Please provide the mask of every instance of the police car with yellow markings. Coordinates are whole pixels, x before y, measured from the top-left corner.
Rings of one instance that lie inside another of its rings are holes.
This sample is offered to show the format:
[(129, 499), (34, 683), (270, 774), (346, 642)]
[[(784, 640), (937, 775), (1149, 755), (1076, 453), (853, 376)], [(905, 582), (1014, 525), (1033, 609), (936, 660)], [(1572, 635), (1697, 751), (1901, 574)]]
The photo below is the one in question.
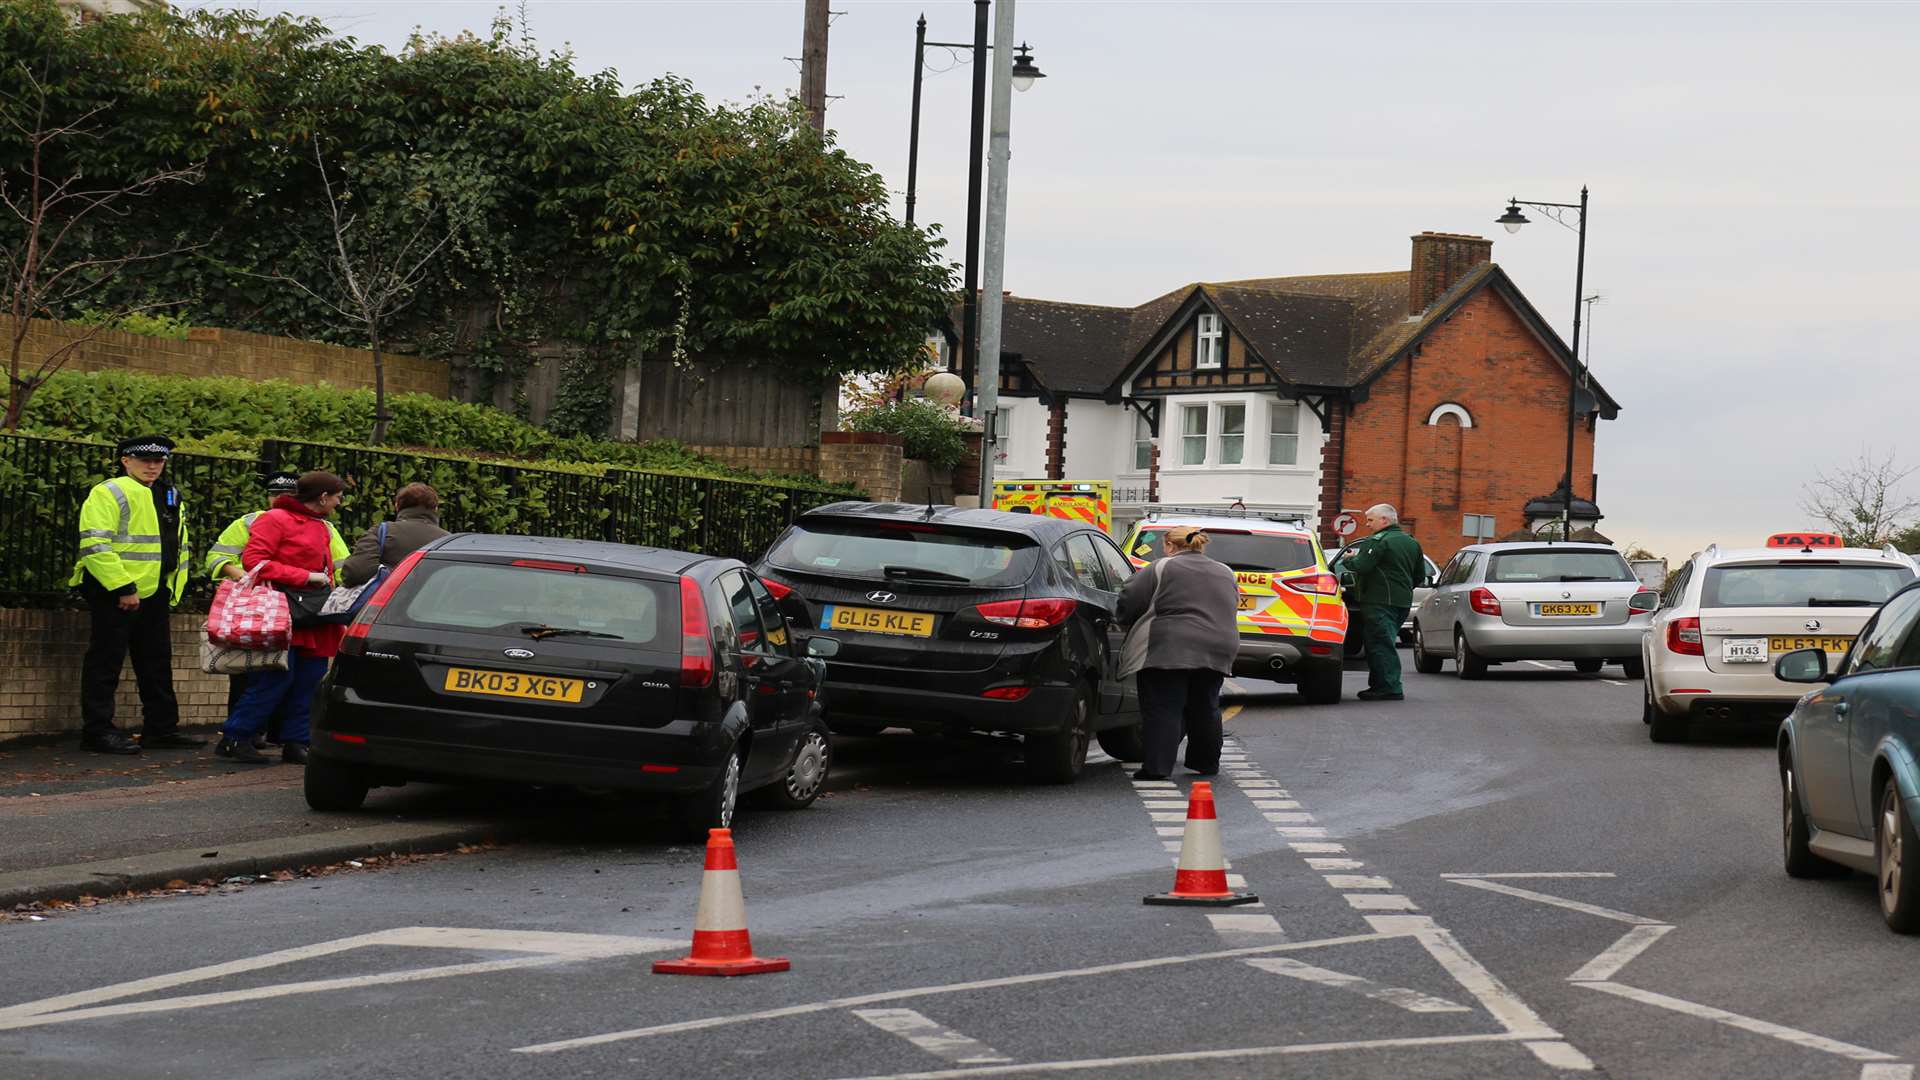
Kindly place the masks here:
[(1840, 537), (1823, 533), (1781, 533), (1770, 537), (1762, 549), (1724, 549), (1711, 544), (1669, 578), (1641, 649), (1646, 672), (1643, 717), (1653, 742), (1684, 740), (1693, 719), (1778, 721), (1789, 712), (1806, 688), (1777, 679), (1771, 662), (1791, 651), (1809, 648), (1826, 650), (1836, 666), (1879, 606), (1917, 576), (1913, 559), (1890, 546), (1880, 550), (1844, 547)]
[(1296, 684), (1308, 704), (1334, 704), (1340, 700), (1344, 645), (1348, 627), (1348, 613), (1337, 576), (1332, 572), (1314, 531), (1304, 521), (1224, 513), (1219, 509), (1165, 508), (1136, 523), (1122, 549), (1137, 569), (1164, 555), (1164, 533), (1174, 528), (1197, 527), (1211, 538), (1205, 554), (1233, 569), (1238, 587), (1240, 645), (1233, 674)]

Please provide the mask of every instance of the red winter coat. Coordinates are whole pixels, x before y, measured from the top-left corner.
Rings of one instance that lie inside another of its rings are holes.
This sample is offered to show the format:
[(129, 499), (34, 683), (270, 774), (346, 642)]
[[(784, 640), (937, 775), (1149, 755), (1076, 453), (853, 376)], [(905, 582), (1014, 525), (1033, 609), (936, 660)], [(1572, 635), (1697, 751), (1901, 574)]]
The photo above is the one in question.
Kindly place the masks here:
[[(270, 510), (256, 518), (241, 558), (242, 567), (250, 571), (261, 566), (258, 580), (295, 589), (309, 589), (309, 573), (332, 574), (331, 533), (326, 524), (292, 496), (282, 495), (275, 499)], [(292, 629), (291, 644), (315, 657), (332, 658), (345, 632), (345, 626), (325, 624)]]

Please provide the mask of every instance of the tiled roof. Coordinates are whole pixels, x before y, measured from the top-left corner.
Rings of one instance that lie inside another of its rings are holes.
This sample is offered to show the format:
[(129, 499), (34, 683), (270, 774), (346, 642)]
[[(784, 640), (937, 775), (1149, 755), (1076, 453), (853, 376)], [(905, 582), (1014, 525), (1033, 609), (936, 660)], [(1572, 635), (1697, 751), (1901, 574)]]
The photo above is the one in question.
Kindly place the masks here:
[[(1025, 360), (1047, 390), (1083, 395), (1104, 393), (1168, 328), (1168, 323), (1199, 295), (1219, 313), (1288, 384), (1314, 388), (1360, 387), (1390, 365), (1406, 348), (1440, 323), (1464, 298), (1488, 284), (1498, 284), (1555, 350), (1566, 353), (1564, 344), (1495, 264), (1486, 262), (1466, 274), (1419, 315), (1407, 312), (1411, 274), (1405, 271), (1296, 276), (1189, 283), (1130, 309), (1008, 296), (1004, 302), (1002, 351)], [(1619, 409), (1603, 388), (1589, 382), (1608, 417)]]

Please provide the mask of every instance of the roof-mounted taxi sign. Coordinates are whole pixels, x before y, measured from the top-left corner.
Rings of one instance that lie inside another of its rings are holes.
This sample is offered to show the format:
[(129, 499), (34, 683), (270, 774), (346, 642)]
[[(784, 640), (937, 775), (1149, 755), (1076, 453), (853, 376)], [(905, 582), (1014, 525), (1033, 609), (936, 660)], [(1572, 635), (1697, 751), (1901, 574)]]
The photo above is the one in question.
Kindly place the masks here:
[(1770, 535), (1764, 545), (1768, 548), (1796, 548), (1801, 549), (1840, 548), (1845, 547), (1842, 537), (1831, 533), (1787, 532)]

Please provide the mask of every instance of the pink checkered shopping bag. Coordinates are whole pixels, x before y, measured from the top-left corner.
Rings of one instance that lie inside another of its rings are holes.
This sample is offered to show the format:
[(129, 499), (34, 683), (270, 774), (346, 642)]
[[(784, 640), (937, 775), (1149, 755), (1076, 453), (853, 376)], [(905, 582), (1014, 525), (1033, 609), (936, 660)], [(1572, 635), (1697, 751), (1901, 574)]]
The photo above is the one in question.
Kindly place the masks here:
[(227, 580), (220, 584), (213, 599), (205, 627), (208, 641), (217, 647), (259, 650), (283, 650), (288, 648), (292, 623), (287, 596), (272, 587), (258, 584), (251, 572), (239, 581)]

